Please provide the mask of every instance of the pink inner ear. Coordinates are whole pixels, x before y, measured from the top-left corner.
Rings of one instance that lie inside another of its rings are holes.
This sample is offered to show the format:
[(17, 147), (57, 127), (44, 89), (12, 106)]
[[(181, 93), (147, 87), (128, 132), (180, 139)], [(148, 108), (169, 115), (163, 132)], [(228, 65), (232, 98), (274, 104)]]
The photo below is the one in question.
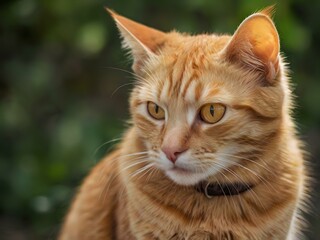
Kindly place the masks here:
[(256, 65), (256, 69), (264, 69), (264, 73), (265, 73), (268, 80), (272, 81), (275, 77), (279, 68), (278, 64), (279, 50), (279, 39), (277, 31), (272, 21), (268, 16), (264, 14), (259, 13), (252, 15), (245, 20), (243, 22), (239, 27), (233, 37), (227, 48), (227, 57), (233, 61), (239, 61), (248, 67), (253, 67), (253, 65)]
[(266, 19), (257, 19), (249, 23), (248, 30), (248, 36), (249, 40), (252, 45), (254, 54), (259, 58), (264, 61), (270, 61), (274, 63), (278, 57), (279, 51), (279, 40), (278, 35), (274, 26), (271, 22)]

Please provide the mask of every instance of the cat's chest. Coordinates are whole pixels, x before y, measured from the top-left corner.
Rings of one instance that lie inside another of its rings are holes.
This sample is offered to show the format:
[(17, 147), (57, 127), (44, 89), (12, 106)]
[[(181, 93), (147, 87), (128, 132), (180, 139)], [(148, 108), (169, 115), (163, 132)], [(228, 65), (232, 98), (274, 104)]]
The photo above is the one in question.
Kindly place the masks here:
[(159, 240), (169, 240), (167, 239), (174, 240), (226, 240), (239, 239), (231, 232), (217, 232), (213, 233), (205, 231), (198, 230), (196, 231), (192, 231), (188, 230), (190, 231), (181, 231), (173, 233), (165, 232), (167, 233), (160, 233), (156, 231), (146, 233), (137, 237), (137, 239), (152, 240), (156, 239)]
[(144, 205), (136, 204), (132, 204), (129, 208), (129, 213), (133, 234), (138, 239), (152, 239), (165, 240), (169, 239), (176, 240), (201, 240), (212, 239), (216, 240), (229, 239), (237, 239), (233, 233), (227, 229), (226, 225), (222, 228), (220, 219), (209, 218), (205, 218), (198, 215), (187, 215), (174, 207), (166, 206), (167, 207), (159, 206), (155, 206), (157, 205), (144, 202)]

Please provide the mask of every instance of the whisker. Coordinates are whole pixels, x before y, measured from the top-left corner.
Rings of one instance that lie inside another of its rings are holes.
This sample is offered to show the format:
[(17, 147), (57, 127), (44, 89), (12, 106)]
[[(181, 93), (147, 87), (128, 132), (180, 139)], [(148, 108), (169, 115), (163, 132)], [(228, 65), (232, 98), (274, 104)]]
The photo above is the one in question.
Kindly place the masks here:
[[(231, 163), (231, 165), (235, 165), (249, 172), (254, 175), (262, 182), (266, 184), (266, 185), (269, 189), (270, 190), (272, 189), (274, 192), (277, 192), (277, 190), (263, 177), (259, 175), (259, 174), (252, 170), (236, 162), (228, 160), (229, 159), (224, 159), (223, 161)], [(270, 188), (271, 186), (271, 189)]]
[(112, 98), (115, 93), (120, 89), (123, 87), (131, 85), (136, 85), (133, 83), (127, 83), (123, 84), (118, 87), (114, 90), (110, 96)]
[(109, 168), (111, 163), (112, 165), (117, 164), (119, 159), (120, 159), (131, 157), (135, 157), (132, 159), (131, 160), (133, 163), (123, 169), (120, 170), (114, 175), (109, 179), (108, 183), (103, 189), (101, 192), (100, 196), (107, 192), (107, 191), (115, 179), (124, 171), (130, 168), (130, 167), (134, 167), (134, 166), (148, 161), (145, 155), (149, 152), (145, 151), (141, 151), (143, 152), (138, 152), (121, 155), (115, 158), (111, 159), (113, 161), (110, 163), (106, 163), (106, 165), (101, 169), (100, 174), (100, 178), (99, 176), (100, 182), (102, 181), (104, 176), (105, 170), (108, 166)]
[(122, 172), (128, 169), (133, 167), (134, 166), (138, 165), (145, 162), (149, 162), (149, 160), (142, 158), (141, 159), (143, 160), (137, 159), (141, 161), (133, 162), (135, 163), (128, 165), (130, 166), (126, 166), (126, 167), (121, 169)]
[(102, 67), (105, 68), (115, 70), (121, 71), (122, 72), (127, 73), (133, 76), (134, 78), (144, 80), (144, 78), (140, 76), (135, 73), (121, 68), (116, 67), (112, 67), (106, 66), (108, 67)]
[(114, 139), (113, 139), (109, 141), (103, 143), (95, 149), (92, 155), (92, 159), (102, 147), (111, 143), (116, 142), (122, 140), (122, 138), (116, 138)]
[[(109, 183), (106, 185), (105, 190), (108, 190), (110, 186), (117, 177), (124, 171), (128, 169), (144, 162), (147, 162), (147, 160), (144, 160), (144, 156), (139, 156), (141, 157), (137, 157), (131, 160), (134, 161), (138, 161), (136, 162), (135, 162), (124, 168), (119, 170), (117, 173), (118, 174), (113, 175), (111, 179), (109, 179)], [(100, 176), (100, 183), (103, 180), (103, 174), (101, 174), (102, 176)]]
[[(222, 190), (223, 193), (226, 198), (229, 199), (228, 197), (223, 190), (222, 186), (218, 180), (216, 179), (218, 183), (218, 184)], [(235, 208), (237, 208), (236, 202), (235, 202), (234, 198), (231, 197), (231, 200)], [(230, 181), (228, 177), (224, 174), (221, 172), (222, 175)], [(228, 186), (227, 187), (229, 192), (231, 192)]]
[(154, 166), (154, 163), (150, 163), (145, 166), (139, 169), (130, 176), (132, 178), (133, 178), (138, 175), (149, 169), (150, 167)]
[[(270, 191), (270, 187), (273, 191), (277, 192), (277, 191), (265, 178), (261, 176), (257, 173), (251, 169), (246, 167), (241, 164), (237, 163), (239, 162), (229, 160), (224, 158), (223, 161), (229, 163), (231, 163), (231, 165), (235, 165), (240, 167), (240, 168), (244, 169), (254, 175), (262, 182), (266, 184)], [(207, 156), (209, 155), (207, 154), (203, 154), (206, 156)], [(211, 156), (212, 158), (212, 153), (211, 155), (208, 156)], [(233, 157), (233, 155), (230, 156)]]
[[(208, 158), (201, 160), (201, 162), (199, 163), (195, 163), (196, 165), (200, 165), (201, 169), (203, 169), (205, 163), (210, 164), (210, 166), (207, 166), (209, 169), (215, 166), (215, 165), (221, 168), (221, 170), (219, 170), (219, 173), (223, 175), (229, 182), (233, 184), (228, 177), (228, 176), (223, 173), (223, 171), (226, 171), (233, 175), (235, 177), (242, 183), (249, 187), (248, 183), (247, 183), (244, 181), (242, 179), (236, 172), (230, 169), (229, 169), (222, 164), (218, 162), (213, 162), (212, 159)], [(256, 199), (264, 210), (266, 210), (266, 208), (262, 203), (259, 198), (259, 197), (253, 189), (251, 189), (250, 193), (254, 199)], [(216, 170), (211, 170), (213, 176), (214, 174), (215, 176), (217, 170), (218, 169), (214, 168)], [(242, 198), (243, 197), (239, 195), (239, 198), (241, 202), (240, 204), (243, 205)], [(236, 165), (241, 165), (237, 163), (236, 163)], [(220, 187), (222, 186), (219, 183)], [(260, 178), (262, 177), (260, 176), (259, 176)], [(216, 179), (217, 181), (219, 180), (217, 179)]]
[[(232, 154), (220, 153), (218, 154), (222, 154), (222, 155), (236, 158), (242, 160), (250, 161), (250, 162), (254, 163), (263, 168), (267, 171), (273, 175), (275, 174), (275, 173), (265, 166), (257, 162), (250, 159), (249, 159), (239, 156)], [(264, 165), (267, 165), (265, 161), (261, 158), (257, 158), (260, 160), (266, 164)]]
[[(242, 178), (234, 171), (230, 169), (226, 168), (225, 168), (221, 165), (223, 170), (225, 170), (234, 176), (241, 182), (247, 186), (248, 188), (250, 187), (249, 184), (242, 180)], [(261, 206), (265, 211), (266, 209), (265, 207), (260, 200), (258, 195), (257, 195), (253, 189), (252, 189), (248, 192), (250, 192), (253, 198), (258, 200)], [(219, 172), (227, 178), (229, 182), (231, 182), (229, 178), (221, 172)], [(241, 202), (241, 195), (238, 195), (240, 200)], [(215, 165), (219, 165), (219, 163), (214, 163)]]
[[(149, 153), (146, 151), (142, 152), (139, 152), (127, 154), (118, 156), (118, 157), (111, 159), (112, 163), (111, 161), (111, 164), (115, 164), (118, 160), (123, 158), (125, 157), (138, 156), (143, 155)], [(101, 179), (106, 168), (109, 166), (108, 163), (104, 163), (106, 164), (104, 168), (101, 169), (101, 175), (100, 179)]]

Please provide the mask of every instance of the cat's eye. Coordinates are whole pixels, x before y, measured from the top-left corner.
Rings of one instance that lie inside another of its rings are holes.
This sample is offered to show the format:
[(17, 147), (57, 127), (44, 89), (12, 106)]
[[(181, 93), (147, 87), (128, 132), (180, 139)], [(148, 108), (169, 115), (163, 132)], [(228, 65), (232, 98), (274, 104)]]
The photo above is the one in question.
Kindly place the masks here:
[(147, 109), (149, 114), (154, 118), (158, 120), (162, 120), (165, 119), (165, 113), (163, 109), (156, 104), (152, 102), (148, 102), (147, 105)]
[(226, 109), (226, 108), (223, 104), (217, 103), (208, 103), (210, 104), (205, 104), (200, 110), (200, 116), (203, 121), (207, 123), (212, 124), (216, 123), (221, 120), (225, 113)]

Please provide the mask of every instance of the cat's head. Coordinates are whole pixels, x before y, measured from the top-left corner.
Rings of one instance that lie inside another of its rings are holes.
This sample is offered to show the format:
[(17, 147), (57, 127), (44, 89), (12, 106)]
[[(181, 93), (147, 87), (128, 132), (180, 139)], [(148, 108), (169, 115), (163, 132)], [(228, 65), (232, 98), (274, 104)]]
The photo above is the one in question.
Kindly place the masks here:
[(120, 31), (123, 41), (123, 46), (131, 51), (133, 59), (133, 69), (137, 76), (137, 81), (131, 95), (130, 103), (133, 122), (149, 154), (149, 159), (171, 179), (178, 184), (187, 185), (192, 185), (215, 175), (232, 166), (240, 165), (244, 162), (257, 161), (268, 149), (281, 130), (280, 125), (284, 110), (283, 69), (279, 52), (279, 39), (277, 31), (269, 15), (268, 9), (254, 14), (245, 19), (232, 36), (209, 34), (192, 36), (175, 32), (165, 33), (145, 26), (130, 20), (110, 11)]

